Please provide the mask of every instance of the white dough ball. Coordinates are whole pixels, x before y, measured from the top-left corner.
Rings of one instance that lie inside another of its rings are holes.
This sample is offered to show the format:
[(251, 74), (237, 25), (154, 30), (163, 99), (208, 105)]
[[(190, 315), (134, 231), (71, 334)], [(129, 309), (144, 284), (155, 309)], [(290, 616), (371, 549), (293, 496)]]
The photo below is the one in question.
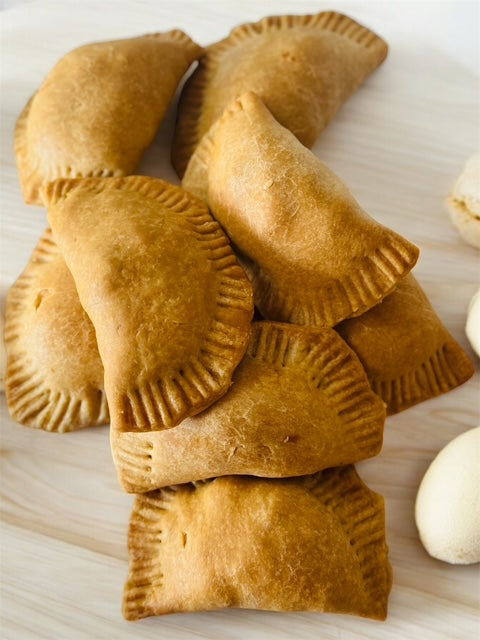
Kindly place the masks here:
[(480, 561), (480, 426), (462, 434), (454, 439), (442, 449), (433, 461), (424, 476), (418, 491), (415, 508), (415, 518), (421, 541), (429, 554), (437, 559), (454, 564), (471, 564)]
[(480, 152), (470, 157), (466, 163), (461, 174), (455, 183), (447, 199), (447, 207), (452, 221), (459, 231), (462, 238), (470, 245), (480, 249)]
[(475, 353), (480, 357), (480, 287), (472, 298), (469, 305), (467, 320), (465, 330), (468, 339)]
[(0, 390), (4, 390), (6, 363), (6, 354), (4, 340), (4, 320), (3, 315), (0, 311)]

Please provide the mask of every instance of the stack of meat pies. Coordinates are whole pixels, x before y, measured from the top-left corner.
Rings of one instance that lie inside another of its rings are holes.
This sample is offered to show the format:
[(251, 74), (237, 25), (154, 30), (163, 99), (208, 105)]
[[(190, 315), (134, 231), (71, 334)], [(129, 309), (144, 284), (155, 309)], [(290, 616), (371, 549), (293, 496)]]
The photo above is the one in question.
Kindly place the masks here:
[[(189, 163), (182, 185), (207, 203), (213, 214), (227, 232), (252, 283), (255, 303), (264, 318), (305, 325), (334, 326), (359, 357), (375, 392), (382, 397), (390, 414), (455, 388), (473, 375), (474, 368), (468, 357), (442, 324), (410, 270), (418, 258), (418, 250), (398, 234), (378, 224), (364, 212), (341, 181), (289, 131), (279, 124), (255, 93), (247, 92), (229, 106), (198, 145)], [(237, 171), (239, 162), (244, 169)]]
[[(181, 31), (80, 47), (61, 60), (23, 111), (16, 129), (16, 153), (25, 200), (47, 206), (49, 224), (25, 269), (8, 294), (5, 337), (7, 350), (6, 394), (11, 417), (29, 427), (64, 432), (110, 422), (112, 454), (122, 489), (137, 495), (129, 530), (130, 572), (124, 591), (123, 613), (130, 620), (164, 613), (234, 607), (283, 611), (328, 611), (385, 619), (392, 578), (386, 543), (383, 499), (364, 485), (352, 464), (380, 453), (386, 416), (457, 386), (473, 374), (472, 364), (438, 318), (411, 273), (419, 249), (366, 214), (337, 176), (307, 149), (344, 102), (387, 55), (386, 42), (364, 27), (335, 11), (311, 16), (279, 16), (235, 28), (228, 38), (203, 50)], [(187, 67), (200, 56), (199, 64), (182, 91), (171, 158), (183, 180), (181, 188), (157, 178), (132, 175)]]

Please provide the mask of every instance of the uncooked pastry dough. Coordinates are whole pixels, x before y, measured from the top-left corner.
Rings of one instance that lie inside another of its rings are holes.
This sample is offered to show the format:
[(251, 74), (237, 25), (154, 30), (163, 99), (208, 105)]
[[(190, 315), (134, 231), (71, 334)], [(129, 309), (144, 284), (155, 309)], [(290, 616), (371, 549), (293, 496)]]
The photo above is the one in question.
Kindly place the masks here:
[(470, 564), (480, 561), (480, 426), (466, 432), (457, 437), (441, 450), (428, 469), (420, 485), (417, 496), (415, 511), (416, 522), (421, 541), (430, 555), (441, 560), (455, 564)]
[(465, 331), (472, 348), (480, 358), (480, 287), (470, 301)]
[(454, 185), (447, 199), (447, 204), (451, 219), (454, 224), (458, 229), (463, 240), (472, 246), (480, 249), (480, 151), (469, 158), (465, 165), (462, 173)]
[(5, 381), (6, 355), (3, 335), (4, 333), (4, 320), (3, 313), (0, 313), (0, 334), (1, 338), (0, 343), (0, 390), (4, 390), (5, 386)]

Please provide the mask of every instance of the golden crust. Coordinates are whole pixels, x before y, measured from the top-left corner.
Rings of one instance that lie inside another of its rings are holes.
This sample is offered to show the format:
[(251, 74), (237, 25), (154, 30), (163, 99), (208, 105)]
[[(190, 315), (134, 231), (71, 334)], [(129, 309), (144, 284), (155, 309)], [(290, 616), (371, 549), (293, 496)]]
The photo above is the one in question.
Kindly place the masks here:
[(267, 17), (258, 22), (235, 27), (227, 38), (206, 48), (197, 68), (184, 86), (179, 105), (177, 124), (172, 151), (172, 162), (179, 176), (183, 175), (189, 159), (202, 137), (230, 103), (246, 91), (251, 90), (258, 94), (279, 122), (294, 133), (303, 144), (310, 147), (343, 103), (384, 60), (388, 50), (387, 44), (373, 32), (346, 16), (336, 12), (329, 11), (313, 15), (296, 16), (288, 15)]
[(474, 374), (474, 367), (466, 354), (446, 329), (432, 307), (421, 287), (410, 273), (385, 300), (360, 317), (346, 320), (335, 328), (356, 353), (364, 367), (373, 389), (386, 402), (388, 414), (394, 414), (420, 402), (449, 391), (469, 379)]
[(133, 173), (143, 152), (153, 139), (181, 78), (202, 50), (182, 31), (174, 30), (130, 39), (96, 43), (77, 48), (62, 58), (50, 72), (42, 85), (25, 107), (18, 120), (15, 133), (15, 152), (24, 198), (27, 203), (41, 204), (40, 191), (41, 186), (60, 177), (119, 176)]
[(233, 607), (282, 611), (302, 610), (347, 613), (378, 619), (386, 618), (388, 597), (391, 586), (391, 569), (387, 555), (383, 499), (365, 486), (351, 465), (300, 478), (264, 479), (242, 476), (229, 476), (202, 483), (175, 486), (137, 497), (131, 518), (129, 536), (130, 572), (124, 593), (123, 611), (126, 618), (132, 620), (152, 615)]
[(52, 239), (51, 232), (48, 228), (40, 239), (26, 268), (10, 290), (7, 298), (5, 340), (7, 354), (6, 393), (9, 411), (15, 420), (26, 426), (52, 431), (64, 432), (109, 422), (108, 410), (103, 385), (103, 369), (97, 347), (94, 329), (79, 301), (74, 282), (62, 256)]
[(364, 212), (342, 182), (286, 129), (275, 120), (258, 96), (249, 92), (229, 106), (203, 139), (191, 159), (182, 183), (184, 187), (208, 203), (215, 217), (219, 221), (243, 256), (242, 262), (252, 282), (256, 304), (264, 318), (285, 322), (333, 326), (345, 318), (359, 315), (379, 302), (415, 264), (419, 250), (399, 235), (377, 223)]
[(237, 262), (227, 238), (204, 204), (180, 188), (154, 178), (133, 176), (125, 178), (58, 180), (45, 190), (49, 219), (54, 235), (75, 281), (81, 303), (95, 326), (99, 350), (105, 370), (105, 387), (111, 415), (112, 430), (150, 431), (174, 426), (187, 416), (202, 410), (226, 392), (231, 382), (231, 376), (247, 347), (253, 310), (251, 288), (243, 270)]
[(362, 367), (352, 352), (334, 330), (262, 322), (253, 324), (250, 344), (244, 357), (234, 374), (230, 391), (205, 411), (185, 420), (176, 428), (152, 433), (112, 433), (112, 450), (122, 486), (126, 491), (140, 493), (172, 484), (196, 481), (222, 475), (243, 474), (267, 477), (287, 477), (307, 474), (329, 467), (347, 464), (376, 455), (381, 450), (385, 412), (383, 403), (371, 390)]

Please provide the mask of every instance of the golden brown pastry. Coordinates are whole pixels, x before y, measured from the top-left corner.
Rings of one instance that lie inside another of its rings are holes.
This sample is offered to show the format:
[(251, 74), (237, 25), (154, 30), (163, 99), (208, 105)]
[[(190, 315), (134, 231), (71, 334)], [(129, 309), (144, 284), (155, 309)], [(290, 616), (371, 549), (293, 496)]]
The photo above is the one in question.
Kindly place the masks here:
[(6, 392), (9, 411), (14, 419), (24, 425), (49, 431), (65, 432), (108, 422), (108, 410), (103, 383), (103, 369), (96, 343), (95, 332), (87, 315), (81, 306), (73, 279), (48, 229), (44, 232), (24, 271), (10, 290), (7, 298), (5, 338), (7, 353)]
[(228, 476), (201, 483), (174, 486), (137, 497), (131, 519), (129, 534), (130, 570), (124, 593), (123, 611), (126, 618), (132, 620), (152, 615), (233, 607), (282, 611), (319, 611), (345, 613), (385, 620), (392, 577), (387, 554), (383, 498), (365, 487), (352, 466), (327, 470), (307, 477), (280, 479), (263, 479), (245, 476)]
[(105, 370), (105, 387), (113, 429), (129, 431), (148, 431), (174, 426), (187, 416), (201, 411), (226, 392), (231, 383), (231, 376), (247, 347), (253, 310), (251, 287), (242, 268), (238, 265), (227, 238), (205, 205), (180, 188), (154, 178), (133, 176), (125, 178), (98, 178), (59, 180), (45, 190), (49, 220), (56, 240), (75, 281), (81, 303), (95, 327), (99, 351)]
[(303, 144), (310, 147), (346, 99), (355, 91), (365, 78), (381, 64), (387, 55), (388, 45), (371, 31), (345, 15), (329, 11), (314, 15), (294, 16), (290, 15), (267, 17), (256, 23), (243, 24), (233, 29), (227, 38), (207, 48), (197, 68), (187, 82), (182, 93), (177, 119), (177, 125), (172, 151), (172, 162), (179, 176), (183, 175), (189, 159), (202, 137), (230, 103), (249, 89), (258, 94), (279, 122), (294, 133)]
[(133, 173), (144, 151), (153, 139), (181, 78), (202, 50), (182, 31), (174, 30), (125, 40), (94, 43), (75, 49), (62, 58), (50, 72), (40, 88), (25, 107), (17, 123), (15, 135), (15, 150), (24, 198), (27, 203), (41, 204), (39, 190), (41, 185), (60, 177), (119, 176)]
[(360, 317), (346, 320), (335, 328), (356, 353), (364, 367), (373, 389), (386, 402), (388, 414), (394, 414), (418, 403), (451, 390), (469, 379), (474, 374), (474, 368), (467, 355), (446, 329), (430, 304), (427, 297), (413, 275), (409, 274), (385, 300)]
[(288, 131), (278, 123), (255, 94), (247, 93), (230, 105), (204, 138), (192, 157), (182, 183), (184, 187), (208, 203), (213, 213), (244, 257), (243, 263), (252, 281), (256, 305), (265, 318), (284, 322), (333, 326), (347, 317), (359, 315), (379, 302), (415, 264), (419, 250), (394, 232), (377, 223), (364, 212), (341, 181)]
[(376, 455), (381, 450), (385, 412), (383, 403), (371, 390), (362, 367), (353, 353), (334, 330), (265, 322), (253, 323), (251, 340), (246, 354), (234, 373), (232, 386), (228, 393), (205, 411), (184, 421), (173, 429), (142, 434), (111, 431), (112, 450), (122, 486), (126, 491), (140, 493), (172, 484), (195, 481), (216, 476), (243, 474), (270, 477), (281, 477), (302, 475), (337, 465), (343, 465)]

